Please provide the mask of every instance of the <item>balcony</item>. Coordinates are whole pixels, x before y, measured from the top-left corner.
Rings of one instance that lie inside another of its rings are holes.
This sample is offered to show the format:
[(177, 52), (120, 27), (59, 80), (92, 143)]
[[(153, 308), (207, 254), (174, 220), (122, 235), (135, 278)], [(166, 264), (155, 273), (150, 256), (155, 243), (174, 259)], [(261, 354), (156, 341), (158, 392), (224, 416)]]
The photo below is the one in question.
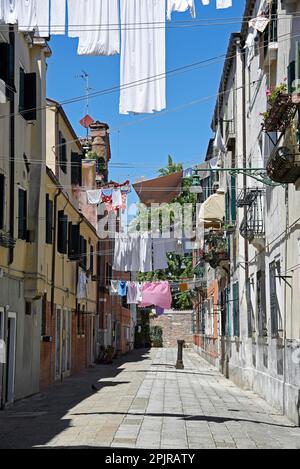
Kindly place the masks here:
[(263, 189), (250, 189), (245, 191), (244, 192), (244, 200), (248, 201), (248, 208), (245, 216), (240, 226), (240, 233), (243, 238), (247, 240), (254, 245), (257, 244), (258, 248), (264, 242), (265, 234), (264, 211), (264, 195), (265, 193)]
[(0, 231), (0, 247), (9, 248), (7, 249), (12, 248), (15, 246), (16, 242), (16, 240), (12, 238), (9, 234), (2, 231)]
[(203, 258), (211, 267), (215, 269), (219, 266), (221, 266), (230, 261), (228, 240), (220, 236), (220, 234), (214, 233), (209, 233), (205, 239), (205, 250)]
[(274, 148), (267, 163), (267, 173), (271, 180), (278, 183), (295, 183), (300, 177), (300, 155), (298, 150), (294, 150), (284, 146), (278, 148)]
[(274, 131), (284, 132), (291, 124), (294, 118), (298, 105), (293, 102), (292, 95), (286, 92), (280, 92), (275, 90), (272, 94), (274, 93), (273, 97), (269, 99), (269, 107), (268, 111), (263, 114), (264, 116), (263, 129), (267, 132), (276, 132)]

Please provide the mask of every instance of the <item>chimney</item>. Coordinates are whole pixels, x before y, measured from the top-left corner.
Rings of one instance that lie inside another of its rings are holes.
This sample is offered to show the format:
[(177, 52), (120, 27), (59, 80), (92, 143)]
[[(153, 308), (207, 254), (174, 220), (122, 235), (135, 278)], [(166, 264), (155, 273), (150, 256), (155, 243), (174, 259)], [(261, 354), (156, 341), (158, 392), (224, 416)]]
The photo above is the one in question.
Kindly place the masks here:
[(102, 123), (97, 121), (90, 125), (91, 136), (92, 142), (92, 151), (96, 154), (98, 158), (104, 158), (107, 165), (111, 157), (109, 131), (109, 127), (106, 123)]

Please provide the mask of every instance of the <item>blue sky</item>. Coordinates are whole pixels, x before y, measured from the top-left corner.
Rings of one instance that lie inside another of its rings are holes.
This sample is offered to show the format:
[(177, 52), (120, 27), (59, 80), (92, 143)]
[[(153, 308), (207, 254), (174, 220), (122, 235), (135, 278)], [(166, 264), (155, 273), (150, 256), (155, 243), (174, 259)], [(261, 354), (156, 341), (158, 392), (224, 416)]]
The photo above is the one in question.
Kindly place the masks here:
[[(119, 92), (105, 96), (93, 98), (90, 103), (90, 113), (93, 118), (108, 123), (111, 129), (112, 163), (129, 163), (136, 167), (129, 169), (110, 168), (110, 178), (120, 182), (129, 179), (134, 182), (137, 177), (144, 176), (150, 178), (157, 175), (157, 169), (166, 164), (168, 154), (172, 155), (176, 162), (183, 162), (185, 167), (189, 167), (202, 161), (206, 151), (208, 140), (211, 136), (210, 125), (216, 98), (175, 111), (176, 108), (217, 93), (224, 60), (222, 58), (218, 63), (174, 76), (167, 76), (167, 114), (160, 113), (138, 124), (139, 119), (148, 116), (123, 116), (118, 113)], [(84, 95), (84, 81), (75, 77), (84, 70), (90, 74), (90, 84), (93, 92), (119, 85), (119, 57), (82, 57), (77, 55), (77, 40), (53, 35), (50, 44), (53, 54), (48, 63), (47, 96), (60, 101)], [(245, 0), (233, 0), (234, 7), (224, 10), (216, 10), (214, 0), (209, 7), (202, 7), (200, 0), (196, 0), (197, 19), (213, 18), (220, 19), (220, 24), (224, 18), (238, 18), (230, 24), (167, 29), (167, 70), (169, 70), (226, 53), (230, 33), (240, 30), (239, 20), (243, 15)], [(78, 121), (85, 115), (85, 101), (79, 103), (66, 105), (64, 109), (79, 136), (85, 133)], [(174, 21), (190, 20), (190, 16), (188, 12), (173, 15)], [(134, 125), (126, 127), (129, 123)]]

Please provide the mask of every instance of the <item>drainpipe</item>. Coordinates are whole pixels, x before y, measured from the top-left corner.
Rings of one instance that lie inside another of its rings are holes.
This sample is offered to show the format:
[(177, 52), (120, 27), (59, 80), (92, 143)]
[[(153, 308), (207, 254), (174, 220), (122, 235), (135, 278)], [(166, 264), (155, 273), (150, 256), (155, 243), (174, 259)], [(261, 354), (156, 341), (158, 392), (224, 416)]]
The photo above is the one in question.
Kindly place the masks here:
[(62, 191), (60, 187), (55, 195), (54, 200), (54, 220), (53, 235), (52, 256), (52, 260), (51, 281), (51, 315), (53, 318), (54, 312), (54, 302), (55, 282), (56, 260), (56, 241), (57, 235), (56, 237), (57, 229), (57, 200)]
[[(288, 285), (286, 281), (284, 283), (284, 322), (283, 329), (284, 327), (283, 334), (283, 415), (287, 414), (286, 413), (286, 384), (287, 380), (286, 373), (286, 352), (287, 354), (286, 348), (287, 326), (287, 289)], [(288, 186), (287, 184), (285, 190), (286, 212), (286, 219), (285, 242), (285, 276), (288, 268), (288, 247), (289, 225), (289, 197)], [(291, 302), (291, 309), (293, 306)]]
[[(14, 240), (14, 222), (15, 212), (14, 208), (15, 204), (15, 95), (13, 91), (10, 94), (10, 148), (9, 152), (10, 158), (10, 180), (9, 219), (9, 229), (10, 237)], [(15, 54), (15, 45), (14, 26), (9, 26), (9, 42), (14, 47), (13, 57)], [(9, 259), (7, 263), (12, 264), (14, 259), (14, 248), (10, 246), (9, 251)]]

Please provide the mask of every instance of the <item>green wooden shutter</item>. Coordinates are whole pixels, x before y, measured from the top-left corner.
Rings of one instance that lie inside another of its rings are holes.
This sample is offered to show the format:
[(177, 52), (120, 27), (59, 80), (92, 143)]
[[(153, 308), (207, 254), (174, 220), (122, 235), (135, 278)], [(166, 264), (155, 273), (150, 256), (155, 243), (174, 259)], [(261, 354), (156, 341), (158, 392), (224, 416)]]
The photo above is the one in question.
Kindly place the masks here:
[(23, 189), (19, 189), (18, 196), (18, 202), (19, 206), (18, 217), (19, 221), (18, 224), (18, 238), (24, 240), (26, 240), (27, 230), (27, 193)]
[(67, 254), (67, 245), (68, 225), (68, 217), (64, 215), (64, 211), (59, 211), (58, 214), (58, 233), (57, 248), (59, 253), (63, 254)]
[(295, 46), (295, 64), (296, 62), (295, 69), (295, 84), (296, 92), (300, 92), (300, 45), (299, 41), (296, 41)]
[(94, 273), (94, 250), (93, 246), (90, 246), (90, 274), (93, 275)]
[(231, 222), (234, 223), (236, 222), (237, 209), (236, 204), (236, 178), (237, 177), (233, 176), (231, 178)]
[(24, 68), (20, 68), (19, 77), (19, 112), (22, 113), (24, 112), (25, 108), (25, 73), (23, 69)]
[(53, 240), (52, 230), (53, 218), (53, 202), (50, 200), (49, 195), (50, 194), (46, 194), (46, 243), (48, 244), (52, 244)]
[(28, 121), (32, 121), (37, 119), (37, 113), (36, 109), (37, 105), (37, 77), (36, 73), (26, 73), (25, 76), (25, 111), (23, 117)]
[(288, 93), (292, 93), (294, 89), (295, 76), (296, 72), (296, 65), (295, 61), (293, 61), (289, 64), (288, 69)]
[(233, 319), (234, 325), (233, 323), (234, 329), (234, 336), (239, 338), (240, 334), (240, 325), (239, 306), (239, 283), (235, 283), (233, 286)]

